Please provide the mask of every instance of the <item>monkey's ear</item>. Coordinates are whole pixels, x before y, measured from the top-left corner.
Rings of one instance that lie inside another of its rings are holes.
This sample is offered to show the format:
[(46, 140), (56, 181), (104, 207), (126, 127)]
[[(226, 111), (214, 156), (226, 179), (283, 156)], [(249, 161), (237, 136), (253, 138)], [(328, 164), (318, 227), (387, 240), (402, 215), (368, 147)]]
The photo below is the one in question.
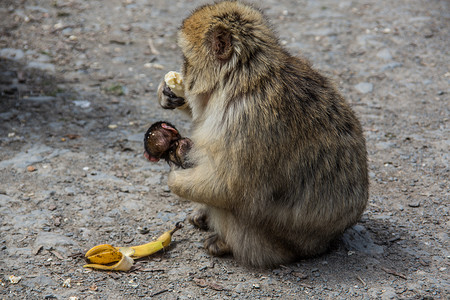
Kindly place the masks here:
[(162, 124), (161, 122), (161, 127), (168, 130), (173, 132), (176, 135), (180, 134), (179, 133), (177, 129), (171, 125), (168, 124), (163, 122)]
[(220, 61), (225, 62), (230, 59), (233, 52), (231, 32), (227, 29), (221, 26), (217, 26), (217, 27), (213, 29), (212, 34), (211, 44), (212, 50), (216, 58)]

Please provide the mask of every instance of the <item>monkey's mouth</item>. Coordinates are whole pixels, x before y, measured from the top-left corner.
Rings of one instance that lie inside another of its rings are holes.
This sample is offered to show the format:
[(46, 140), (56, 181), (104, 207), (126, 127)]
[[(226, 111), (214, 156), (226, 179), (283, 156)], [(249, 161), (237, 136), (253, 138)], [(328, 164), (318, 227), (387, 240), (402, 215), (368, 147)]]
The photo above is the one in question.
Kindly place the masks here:
[(144, 157), (150, 161), (153, 162), (157, 162), (161, 159), (160, 158), (156, 157), (153, 156), (146, 151), (144, 151)]

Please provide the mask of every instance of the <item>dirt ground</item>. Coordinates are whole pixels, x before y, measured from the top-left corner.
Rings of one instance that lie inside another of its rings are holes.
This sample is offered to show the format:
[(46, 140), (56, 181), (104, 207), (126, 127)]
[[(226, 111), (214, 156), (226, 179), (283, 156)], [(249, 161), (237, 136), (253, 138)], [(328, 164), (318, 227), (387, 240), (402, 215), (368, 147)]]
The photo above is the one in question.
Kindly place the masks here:
[(175, 41), (177, 28), (189, 12), (205, 1), (123, 0), (98, 1), (68, 0), (1, 0), (0, 8), (0, 299), (231, 299), (302, 298), (376, 299), (449, 299), (449, 158), (450, 6), (448, 1), (398, 0), (394, 1), (266, 0), (258, 3), (272, 21), (284, 45), (291, 53), (305, 57), (334, 80), (363, 123), (368, 146), (371, 186), (369, 205), (361, 220), (326, 255), (270, 270), (251, 269), (239, 265), (231, 258), (212, 258), (202, 250), (202, 240), (208, 235), (188, 224), (174, 236), (174, 243), (165, 251), (137, 261), (131, 272), (107, 272), (84, 269), (83, 253), (94, 245), (108, 243), (118, 246), (143, 244), (170, 228), (178, 221), (183, 221), (192, 210), (192, 205), (170, 193), (167, 184), (168, 167), (162, 162), (153, 165), (143, 158), (143, 136), (149, 124), (167, 119), (189, 137), (189, 120), (181, 114), (161, 109), (156, 100), (156, 86), (167, 71), (180, 69), (181, 57)]

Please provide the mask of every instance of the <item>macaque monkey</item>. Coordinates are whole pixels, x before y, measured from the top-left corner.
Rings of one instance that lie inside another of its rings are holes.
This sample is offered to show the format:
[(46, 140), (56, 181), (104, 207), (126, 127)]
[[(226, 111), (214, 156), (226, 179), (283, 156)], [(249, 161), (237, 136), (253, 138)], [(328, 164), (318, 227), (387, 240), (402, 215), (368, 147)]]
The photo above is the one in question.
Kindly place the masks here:
[(182, 138), (177, 129), (173, 125), (168, 122), (157, 122), (150, 126), (145, 135), (144, 140), (144, 149), (145, 147), (144, 155), (149, 161), (156, 162), (163, 158), (170, 164), (174, 164), (179, 167), (185, 168), (190, 166), (189, 162), (186, 159), (186, 155), (192, 146), (192, 141), (187, 138)]
[(256, 267), (272, 267), (325, 252), (331, 241), (339, 237), (345, 229), (356, 223), (365, 209), (368, 198), (368, 174), (365, 142), (360, 123), (351, 109), (329, 79), (319, 73), (305, 59), (293, 57), (280, 44), (269, 23), (259, 10), (236, 1), (225, 1), (200, 7), (184, 20), (178, 34), (178, 41), (184, 61), (181, 71), (184, 85), (184, 100), (171, 94), (163, 80), (157, 93), (162, 107), (172, 109), (177, 106), (192, 115), (192, 148), (185, 154), (192, 166), (184, 169), (173, 165), (167, 179), (171, 191), (181, 197), (200, 204), (200, 208), (190, 218), (194, 225), (212, 230), (213, 234), (205, 240), (205, 247), (211, 255), (232, 254), (239, 262)]

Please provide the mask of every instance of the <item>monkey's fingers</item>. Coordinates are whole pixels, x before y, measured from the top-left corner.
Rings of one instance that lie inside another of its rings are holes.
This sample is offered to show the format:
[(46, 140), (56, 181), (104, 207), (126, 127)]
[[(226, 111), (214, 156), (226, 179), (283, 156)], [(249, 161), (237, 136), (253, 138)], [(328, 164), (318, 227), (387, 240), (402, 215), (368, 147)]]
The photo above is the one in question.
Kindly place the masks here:
[(163, 94), (168, 97), (171, 98), (178, 98), (178, 96), (171, 90), (169, 86), (166, 85), (163, 90)]
[(185, 99), (181, 97), (177, 97), (175, 93), (167, 86), (163, 89), (162, 93), (167, 97), (166, 101), (167, 100), (163, 107), (167, 109), (173, 109), (182, 106), (186, 103)]

